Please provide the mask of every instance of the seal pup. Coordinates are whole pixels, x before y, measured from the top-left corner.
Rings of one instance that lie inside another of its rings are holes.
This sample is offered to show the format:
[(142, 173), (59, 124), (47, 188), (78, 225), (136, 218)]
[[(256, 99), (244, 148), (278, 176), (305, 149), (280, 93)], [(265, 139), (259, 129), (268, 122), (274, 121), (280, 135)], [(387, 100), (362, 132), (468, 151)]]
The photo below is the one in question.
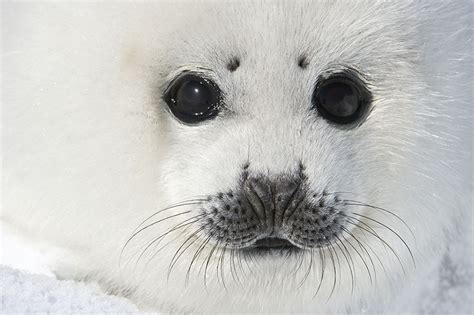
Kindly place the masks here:
[(435, 268), (455, 234), (456, 220), (468, 215), (470, 204), (470, 169), (471, 127), (469, 56), (466, 3), (270, 2), (235, 3), (59, 4), (7, 3), (3, 22), (12, 31), (6, 34), (3, 145), (3, 219), (29, 233), (33, 239), (44, 239), (65, 249), (65, 254), (55, 258), (55, 272), (62, 277), (94, 280), (110, 291), (126, 295), (144, 309), (174, 312), (291, 312), (350, 313), (410, 310), (427, 273)]

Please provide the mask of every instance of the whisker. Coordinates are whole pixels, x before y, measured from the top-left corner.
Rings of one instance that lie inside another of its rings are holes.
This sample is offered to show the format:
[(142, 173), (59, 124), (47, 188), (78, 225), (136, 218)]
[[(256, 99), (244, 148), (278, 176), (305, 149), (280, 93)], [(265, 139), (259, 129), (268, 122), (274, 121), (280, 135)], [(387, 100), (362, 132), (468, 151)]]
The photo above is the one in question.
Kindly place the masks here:
[[(244, 277), (246, 275), (242, 262), (243, 259), (245, 259), (245, 257), (243, 257), (242, 252), (241, 250), (236, 250), (237, 265), (239, 270), (240, 270), (240, 274)], [(253, 237), (248, 241), (250, 241), (256, 238), (257, 237)]]
[(207, 200), (208, 199), (202, 198), (197, 198), (198, 197), (197, 195), (196, 199), (191, 199), (182, 201), (159, 210), (148, 217), (139, 224), (132, 234), (136, 232), (144, 223), (153, 217), (165, 211), (176, 208), (182, 206), (198, 204)]
[(249, 260), (247, 255), (244, 254), (246, 253), (241, 253), (242, 259), (245, 263), (247, 269), (249, 273), (249, 274), (253, 276), (253, 268), (250, 267)]
[(359, 214), (354, 212), (355, 215), (359, 216), (377, 223), (386, 228), (396, 235), (402, 242), (408, 251), (411, 257), (414, 267), (416, 267), (414, 256), (410, 248), (403, 238), (395, 231), (391, 228), (385, 224), (379, 221), (364, 215)]
[(340, 289), (340, 287), (342, 276), (341, 265), (338, 253), (337, 252), (336, 248), (334, 248), (334, 243), (336, 242), (331, 242), (331, 246), (333, 249), (336, 260), (337, 263), (340, 276), (339, 279), (340, 279), (338, 283), (338, 289)]
[(204, 215), (200, 214), (195, 216), (194, 216), (187, 219), (175, 225), (171, 228), (165, 232), (156, 237), (152, 242), (157, 242), (156, 246), (157, 245), (161, 242), (161, 240), (171, 233), (177, 230), (182, 228), (193, 224), (200, 221), (203, 216), (204, 218)]
[(237, 251), (237, 259), (238, 265), (242, 275), (245, 275), (245, 271), (243, 267), (242, 261), (243, 259), (242, 253), (239, 249), (239, 251)]
[(373, 232), (373, 233), (378, 235), (377, 233), (371, 226), (364, 222), (360, 220), (358, 220), (354, 218), (349, 215), (342, 214), (344, 215), (342, 216), (344, 216), (348, 219), (353, 220), (357, 220), (358, 222), (358, 224), (360, 224), (364, 226)]
[[(151, 246), (156, 243), (156, 245), (160, 243), (162, 239), (172, 232), (182, 228), (193, 224), (199, 221), (202, 215), (196, 215), (181, 222), (177, 224), (173, 227), (165, 232), (154, 239), (148, 244), (145, 247), (142, 251), (138, 258), (136, 262), (136, 266), (140, 260)], [(150, 258), (152, 259), (159, 251), (158, 251)]]
[(313, 262), (313, 248), (310, 248), (310, 255), (311, 253), (309, 265), (302, 280), (301, 280), (297, 286), (297, 289), (301, 288), (301, 287), (303, 284), (307, 279), (311, 271)]
[[(367, 243), (365, 243), (365, 244), (375, 256), (377, 260), (382, 268), (387, 279), (389, 279), (389, 277), (386, 270), (384, 265), (380, 258), (373, 248)], [(387, 248), (384, 243), (383, 245), (385, 249)], [(367, 234), (367, 231), (363, 231), (366, 232)]]
[[(364, 222), (348, 215), (343, 214), (344, 218), (345, 216), (347, 220), (353, 220), (357, 221), (357, 224), (360, 224), (364, 226), (368, 229), (374, 234), (377, 236), (379, 236), (378, 234), (371, 226)], [(387, 249), (387, 245), (386, 247), (385, 243), (382, 243), (382, 244), (386, 250)], [(373, 250), (371, 251), (375, 253)], [(366, 245), (368, 245), (367, 243)]]
[[(183, 236), (186, 232), (187, 231), (181, 231), (176, 237), (169, 241), (165, 244), (156, 250), (147, 262), (145, 266), (145, 270), (148, 265), (156, 256), (159, 253), (165, 248), (169, 245), (175, 242)], [(183, 227), (191, 225), (195, 223), (200, 220), (194, 220), (196, 221), (189, 222), (180, 226), (180, 228)], [(161, 241), (161, 240), (157, 242), (155, 248)], [(169, 233), (165, 233), (168, 234), (174, 231), (170, 231)]]
[(336, 286), (337, 280), (337, 273), (336, 269), (335, 262), (332, 251), (332, 245), (331, 247), (327, 247), (330, 257), (333, 267), (333, 272), (334, 270), (333, 277), (334, 278), (333, 281), (332, 288), (327, 300), (328, 301), (329, 301), (333, 294)]
[(210, 261), (213, 256), (214, 252), (220, 244), (220, 242), (216, 242), (212, 249), (211, 250), (205, 262), (204, 275), (204, 284), (207, 292), (207, 272), (210, 262)]
[(236, 249), (235, 248), (231, 248), (230, 253), (230, 258), (229, 256), (230, 262), (230, 269), (231, 275), (233, 279), (237, 284), (242, 286), (242, 284), (239, 279), (237, 269), (235, 265), (235, 253)]
[[(335, 242), (339, 249), (342, 253), (346, 260), (347, 264), (348, 265), (351, 277), (351, 295), (353, 295), (354, 287), (354, 283), (355, 279), (354, 278), (354, 273), (351, 264), (347, 255), (346, 256), (346, 250), (347, 251), (353, 266), (353, 263), (350, 253), (347, 249), (345, 245), (340, 238), (336, 235), (336, 237), (339, 242)], [(340, 242), (345, 250), (343, 250), (339, 244)]]
[[(349, 240), (350, 239), (345, 239), (346, 241), (352, 248), (357, 254), (363, 263), (368, 273), (369, 278), (371, 283), (373, 283), (372, 275), (368, 266), (365, 260), (358, 250), (356, 248)], [(340, 228), (350, 236), (355, 239), (355, 236), (348, 230), (343, 226)]]
[(393, 254), (394, 254), (400, 265), (404, 274), (406, 275), (406, 271), (402, 262), (397, 252), (383, 239), (376, 234), (374, 234), (369, 230), (368, 230), (349, 221), (346, 221), (353, 225), (373, 235), (374, 236), (387, 246)]
[[(199, 228), (186, 239), (180, 246), (173, 256), (170, 262), (168, 270), (167, 280), (169, 281), (169, 278), (172, 270), (174, 266), (185, 251), (194, 243), (199, 239), (195, 237), (202, 231), (206, 228), (204, 226)], [(187, 243), (194, 238), (194, 240), (187, 245), (185, 244)]]
[(185, 285), (187, 286), (189, 282), (190, 273), (193, 265), (196, 260), (200, 255), (206, 246), (210, 241), (212, 239), (212, 235), (209, 235), (201, 244), (196, 251), (192, 258), (186, 273), (185, 281)]
[[(119, 257), (123, 256), (123, 253), (130, 242), (140, 233), (146, 229), (150, 228), (150, 227), (160, 223), (166, 220), (180, 216), (191, 212), (191, 210), (186, 210), (188, 211), (185, 211), (175, 214), (169, 216), (154, 222), (140, 229), (131, 235), (122, 248), (121, 252)], [(120, 258), (119, 258), (119, 262), (120, 260)]]
[[(363, 250), (367, 255), (370, 261), (370, 263), (374, 272), (374, 282), (376, 285), (377, 281), (377, 274), (376, 270), (375, 265), (372, 258), (370, 254), (367, 250), (365, 246), (363, 245), (362, 241), (357, 238), (353, 235), (354, 240), (357, 242), (361, 250)], [(354, 224), (354, 223), (348, 221), (349, 223)]]
[[(308, 276), (309, 272), (311, 268), (312, 260), (312, 255), (310, 258), (311, 260), (307, 270), (303, 278), (299, 283), (296, 288), (300, 288)], [(301, 262), (305, 261), (304, 260), (304, 255), (307, 250), (306, 248), (310, 248), (311, 252), (312, 251), (312, 247), (308, 247), (308, 241), (306, 241), (304, 245), (304, 249), (302, 250), (301, 251)], [(306, 239), (310, 238), (309, 237), (309, 231), (307, 231), (306, 234)], [(289, 252), (288, 255), (290, 254)], [(299, 266), (298, 269), (300, 268)]]
[(304, 250), (300, 250), (298, 253), (297, 261), (296, 262), (297, 266), (293, 271), (291, 275), (291, 277), (297, 276), (296, 275), (301, 267), (304, 260)]
[(371, 205), (355, 200), (345, 199), (344, 201), (346, 205), (353, 206), (360, 206), (367, 207), (372, 209), (381, 211), (389, 214), (395, 217), (396, 218), (408, 229), (414, 240), (417, 240), (413, 231), (406, 222), (400, 216), (393, 212), (387, 209), (376, 206)]
[(325, 270), (325, 256), (324, 251), (320, 248), (322, 247), (318, 247), (318, 249), (321, 259), (321, 275), (319, 283), (316, 291), (312, 298), (314, 298), (316, 297), (320, 290), (323, 282)]
[(224, 256), (227, 249), (227, 243), (225, 243), (224, 246), (221, 251), (221, 254), (218, 261), (217, 268), (217, 273), (219, 276), (219, 264), (220, 266), (220, 273), (222, 281), (223, 286), (226, 291), (227, 289), (225, 282), (224, 271), (223, 272), (224, 264)]

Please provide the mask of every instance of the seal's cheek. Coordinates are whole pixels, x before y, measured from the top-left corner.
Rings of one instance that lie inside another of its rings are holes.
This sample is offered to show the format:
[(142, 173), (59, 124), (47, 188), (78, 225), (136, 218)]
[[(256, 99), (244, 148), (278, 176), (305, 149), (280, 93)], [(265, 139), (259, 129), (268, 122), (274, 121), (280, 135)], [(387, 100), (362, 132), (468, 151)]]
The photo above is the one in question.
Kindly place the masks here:
[(169, 147), (169, 149), (164, 158), (161, 168), (163, 188), (169, 197), (174, 201), (182, 200), (189, 198), (216, 193), (223, 190), (233, 188), (238, 181), (245, 159), (240, 155), (238, 150), (226, 150), (219, 146), (207, 146), (195, 143), (175, 143)]

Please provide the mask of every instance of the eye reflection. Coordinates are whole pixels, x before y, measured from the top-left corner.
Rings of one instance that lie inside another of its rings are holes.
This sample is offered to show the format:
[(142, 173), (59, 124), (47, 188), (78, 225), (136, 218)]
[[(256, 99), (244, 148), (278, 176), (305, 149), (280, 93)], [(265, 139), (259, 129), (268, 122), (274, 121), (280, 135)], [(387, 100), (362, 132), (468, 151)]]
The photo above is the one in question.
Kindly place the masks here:
[(218, 107), (220, 99), (220, 91), (217, 85), (208, 79), (192, 74), (188, 74), (177, 79), (168, 90), (164, 98), (174, 116), (181, 121), (185, 123), (192, 124), (200, 122), (204, 120), (214, 118), (218, 113)]

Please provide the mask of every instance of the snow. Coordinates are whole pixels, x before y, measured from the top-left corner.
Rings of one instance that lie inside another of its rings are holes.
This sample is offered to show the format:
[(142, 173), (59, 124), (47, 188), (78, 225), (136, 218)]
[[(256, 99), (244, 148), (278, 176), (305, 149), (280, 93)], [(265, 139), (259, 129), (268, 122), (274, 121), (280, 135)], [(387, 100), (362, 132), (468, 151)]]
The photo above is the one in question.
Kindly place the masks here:
[(36, 247), (20, 236), (20, 234), (15, 231), (9, 226), (3, 222), (0, 221), (0, 238), (1, 242), (0, 251), (0, 265), (10, 266), (15, 269), (24, 270), (36, 274), (41, 274), (53, 277), (54, 275), (50, 271), (45, 257), (40, 248)]
[(420, 313), (427, 314), (473, 314), (474, 307), (473, 302), (473, 281), (472, 262), (464, 258), (454, 261), (452, 255), (447, 255), (443, 260), (443, 266), (439, 275), (434, 275), (432, 283), (428, 287), (428, 292), (424, 295), (420, 305)]
[(39, 312), (56, 313), (98, 312), (102, 313), (119, 312), (137, 312), (138, 310), (133, 304), (125, 299), (104, 294), (99, 289), (92, 286), (70, 280), (66, 281), (60, 281), (45, 275), (37, 275), (4, 266), (0, 266), (0, 282), (2, 314), (9, 313), (35, 313)]
[(0, 222), (0, 237), (1, 241), (0, 262), (0, 284), (1, 314), (16, 313), (57, 313), (61, 314), (83, 312), (92, 313), (103, 313), (118, 312), (123, 313), (138, 312), (138, 308), (125, 298), (118, 297), (105, 294), (96, 285), (70, 280), (57, 280), (47, 266), (46, 257), (41, 248), (30, 243), (21, 237), (12, 229), (5, 224)]

